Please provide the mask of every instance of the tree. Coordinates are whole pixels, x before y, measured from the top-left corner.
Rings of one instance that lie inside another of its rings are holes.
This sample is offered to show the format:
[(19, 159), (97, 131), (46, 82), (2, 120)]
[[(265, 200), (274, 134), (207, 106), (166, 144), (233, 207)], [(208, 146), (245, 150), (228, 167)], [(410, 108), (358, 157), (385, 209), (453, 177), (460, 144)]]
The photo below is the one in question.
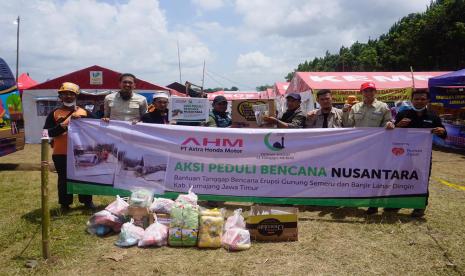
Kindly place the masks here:
[(264, 91), (268, 88), (272, 88), (274, 86), (266, 84), (264, 85), (263, 85), (256, 87), (256, 91)]
[(417, 71), (440, 70), (455, 70), (463, 68), (465, 64), (465, 0), (436, 0), (431, 3), (425, 12), (409, 14), (393, 24), (388, 32), (373, 40), (369, 39), (367, 43), (355, 42), (349, 47), (342, 46), (337, 54), (331, 54), (327, 50), (324, 57), (317, 57), (299, 64), (295, 70), (286, 75), (286, 80), (290, 81), (296, 71), (408, 71), (411, 65)]

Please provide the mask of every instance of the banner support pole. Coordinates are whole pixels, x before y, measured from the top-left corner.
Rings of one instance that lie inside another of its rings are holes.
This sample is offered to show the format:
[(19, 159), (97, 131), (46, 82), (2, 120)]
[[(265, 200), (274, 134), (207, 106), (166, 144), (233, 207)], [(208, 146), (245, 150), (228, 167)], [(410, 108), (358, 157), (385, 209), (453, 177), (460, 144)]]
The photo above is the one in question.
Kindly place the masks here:
[(42, 226), (42, 254), (44, 259), (50, 259), (49, 238), (50, 221), (49, 198), (49, 190), (48, 186), (49, 180), (49, 141), (48, 137), (41, 139), (41, 209), (42, 213), (41, 214), (42, 218), (41, 222)]

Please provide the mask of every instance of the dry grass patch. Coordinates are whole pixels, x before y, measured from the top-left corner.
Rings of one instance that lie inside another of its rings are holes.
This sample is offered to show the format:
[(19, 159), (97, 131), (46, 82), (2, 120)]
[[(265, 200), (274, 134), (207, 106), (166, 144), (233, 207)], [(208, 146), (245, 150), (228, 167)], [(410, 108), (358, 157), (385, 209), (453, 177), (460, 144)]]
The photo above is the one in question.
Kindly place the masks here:
[[(90, 213), (80, 208), (76, 198), (72, 213), (64, 215), (58, 212), (56, 198), (56, 175), (51, 173), (52, 215), (51, 250), (53, 258), (45, 263), (40, 257), (40, 171), (11, 171), (2, 169), (2, 164), (39, 163), (39, 147), (28, 145), (24, 151), (0, 159), (0, 192), (3, 196), (0, 206), (1, 213), (0, 226), (0, 274), (11, 274), (120, 275), (144, 275), (149, 274), (162, 275), (251, 275), (366, 274), (399, 275), (405, 274), (424, 275), (463, 275), (465, 271), (465, 212), (463, 208), (465, 192), (451, 188), (432, 180), (430, 202), (426, 217), (420, 220), (409, 218), (410, 210), (401, 210), (399, 214), (379, 214), (372, 217), (366, 217), (363, 209), (351, 208), (309, 207), (299, 214), (299, 242), (277, 243), (254, 243), (249, 251), (231, 253), (224, 250), (203, 250), (195, 248), (173, 248), (169, 247), (146, 249), (133, 248), (121, 249), (114, 246), (116, 236), (100, 238), (85, 233), (85, 225)], [(435, 151), (433, 157), (433, 176), (458, 184), (465, 185), (463, 167), (464, 156), (455, 154)], [(111, 197), (96, 197), (95, 201), (102, 208), (111, 201)], [(25, 268), (24, 263), (30, 259), (39, 260), (39, 265), (33, 269)], [(122, 259), (116, 262), (111, 256)]]

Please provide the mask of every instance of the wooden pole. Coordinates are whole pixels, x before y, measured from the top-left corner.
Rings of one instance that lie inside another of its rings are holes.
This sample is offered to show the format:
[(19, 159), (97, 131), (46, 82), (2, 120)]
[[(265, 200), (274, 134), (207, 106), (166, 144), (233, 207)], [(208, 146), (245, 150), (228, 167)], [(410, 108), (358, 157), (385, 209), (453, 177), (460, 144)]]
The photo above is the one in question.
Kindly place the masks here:
[(48, 186), (49, 178), (49, 142), (48, 138), (42, 138), (41, 143), (41, 196), (42, 218), (42, 254), (44, 259), (50, 259), (49, 238), (50, 221), (49, 200), (49, 190)]

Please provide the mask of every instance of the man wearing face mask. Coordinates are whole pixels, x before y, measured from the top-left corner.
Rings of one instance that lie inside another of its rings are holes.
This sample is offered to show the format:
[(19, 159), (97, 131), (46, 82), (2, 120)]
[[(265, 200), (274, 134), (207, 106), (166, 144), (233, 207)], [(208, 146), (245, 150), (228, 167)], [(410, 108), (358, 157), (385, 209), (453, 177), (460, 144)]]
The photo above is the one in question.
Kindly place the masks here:
[(163, 93), (159, 93), (154, 95), (153, 101), (153, 105), (154, 109), (151, 111), (147, 113), (142, 116), (141, 121), (145, 123), (160, 124), (169, 124), (168, 116), (168, 112), (169, 112), (167, 107), (169, 103), (169, 98), (167, 94)]
[[(411, 109), (406, 110), (402, 111), (397, 114), (395, 123), (396, 127), (405, 128), (431, 128), (431, 133), (432, 133), (443, 139), (447, 138), (447, 133), (443, 124), (438, 116), (427, 109), (427, 106), (429, 102), (429, 94), (427, 91), (423, 91), (419, 90), (412, 93), (412, 105)], [(424, 217), (424, 209), (414, 209), (411, 215), (414, 217)], [(396, 212), (400, 209), (395, 208), (391, 208), (386, 211)], [(427, 192), (427, 197), (426, 204), (428, 204), (428, 198), (429, 192)], [(431, 174), (431, 159), (430, 162), (430, 169), (429, 174)]]
[(147, 102), (145, 97), (133, 92), (136, 86), (135, 82), (136, 78), (133, 74), (127, 73), (123, 73), (119, 79), (120, 91), (107, 95), (104, 100), (104, 114), (103, 121), (108, 122), (111, 120), (117, 120), (135, 122), (140, 121), (141, 117), (147, 112)]
[[(76, 106), (76, 98), (80, 91), (79, 86), (70, 82), (64, 82), (58, 90), (59, 98), (63, 102), (63, 106), (54, 110), (47, 116), (45, 124), (43, 128), (48, 131), (48, 135), (53, 138), (53, 152), (52, 157), (58, 176), (58, 193), (59, 203), (63, 211), (68, 211), (73, 201), (73, 195), (67, 193), (67, 188), (66, 184), (67, 176), (66, 172), (67, 164), (67, 131), (70, 118), (92, 117), (90, 113), (86, 110)], [(95, 209), (91, 195), (79, 195), (79, 202), (84, 203), (87, 208), (91, 209)]]

